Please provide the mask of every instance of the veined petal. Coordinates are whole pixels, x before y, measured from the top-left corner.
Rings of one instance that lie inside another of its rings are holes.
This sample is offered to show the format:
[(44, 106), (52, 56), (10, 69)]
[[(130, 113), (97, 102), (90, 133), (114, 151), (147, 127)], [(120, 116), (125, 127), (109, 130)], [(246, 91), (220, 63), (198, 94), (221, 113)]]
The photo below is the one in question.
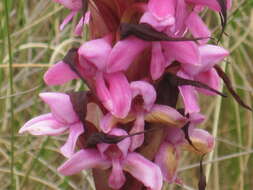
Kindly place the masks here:
[[(192, 35), (196, 38), (202, 37), (210, 37), (211, 35), (211, 33), (206, 25), (199, 16), (199, 15), (194, 12), (192, 12), (188, 17), (186, 21), (185, 20), (186, 25), (190, 31)], [(201, 40), (197, 41), (202, 44), (206, 44), (209, 40), (208, 38), (207, 39)]]
[(165, 65), (166, 61), (164, 55), (162, 51), (161, 43), (159, 42), (153, 42), (152, 45), (152, 55), (150, 69), (150, 73), (153, 80), (155, 80), (159, 79), (162, 75), (165, 69)]
[[(144, 126), (145, 124), (144, 119), (144, 115), (141, 113), (140, 112), (137, 116), (133, 126), (130, 132), (130, 134), (138, 133), (139, 132), (144, 131)], [(139, 134), (141, 135), (136, 135), (131, 138), (132, 139), (132, 143), (131, 144), (130, 149), (132, 152), (143, 144), (144, 140), (144, 134)]]
[(188, 13), (189, 11), (187, 6), (185, 2), (185, 0), (177, 0), (175, 19), (176, 18), (175, 28), (174, 31), (177, 36), (182, 36), (183, 34), (186, 30), (185, 21), (189, 13)]
[(151, 110), (150, 112), (145, 115), (145, 120), (152, 123), (160, 123), (165, 124), (169, 126), (177, 127), (181, 128), (186, 123), (187, 119), (181, 115), (178, 111), (171, 107), (163, 105), (159, 105), (155, 104)]
[(69, 135), (66, 143), (62, 146), (60, 150), (61, 150), (61, 152), (64, 156), (68, 158), (72, 156), (74, 153), (75, 148), (76, 144), (77, 141), (79, 136), (84, 132), (84, 127), (82, 123), (80, 122), (75, 124), (74, 124), (69, 127)]
[(123, 169), (120, 162), (122, 162), (118, 159), (113, 159), (112, 162), (112, 172), (109, 178), (109, 186), (113, 189), (120, 189), (124, 184), (126, 180), (125, 176), (123, 172)]
[(172, 59), (172, 58), (178, 61), (183, 64), (187, 64), (196, 65), (196, 66), (200, 65), (200, 57), (198, 47), (196, 43), (189, 41), (185, 41), (187, 42), (162, 42), (163, 48), (165, 51), (166, 60), (167, 59)]
[(46, 84), (50, 86), (53, 85), (60, 85), (65, 83), (71, 80), (79, 78), (70, 68), (69, 66), (62, 61), (59, 62), (51, 67), (47, 71), (44, 75), (44, 80)]
[(139, 54), (146, 48), (151, 44), (142, 40), (132, 36), (117, 42), (114, 46), (109, 56), (107, 64), (107, 69), (106, 67), (107, 72), (111, 73), (119, 71), (123, 71), (127, 70), (130, 65)]
[(140, 181), (147, 187), (151, 190), (160, 190), (162, 189), (162, 185), (163, 179), (162, 174), (160, 169), (157, 165), (150, 161), (145, 158), (139, 154), (137, 153), (129, 153), (126, 159), (123, 164), (123, 169), (128, 172), (134, 177), (138, 180)]
[(155, 159), (155, 163), (159, 166), (162, 172), (164, 180), (170, 183), (176, 182), (175, 181), (177, 177), (177, 169), (178, 167), (180, 154), (178, 149), (174, 146), (166, 142), (162, 144), (157, 154)]
[[(195, 76), (195, 78), (196, 80), (208, 85), (210, 87), (216, 90), (219, 90), (221, 85), (221, 80), (215, 69), (214, 70), (213, 68), (205, 72), (201, 72), (201, 73)], [(208, 90), (197, 88), (196, 88), (198, 91), (207, 95), (216, 95), (216, 93), (214, 93)]]
[(105, 82), (104, 76), (102, 72), (97, 72), (96, 77), (96, 92), (98, 97), (107, 110), (109, 110), (111, 113), (113, 110), (113, 106), (114, 106), (113, 104), (111, 95), (109, 90)]
[(123, 73), (119, 72), (117, 73), (107, 74), (106, 76), (106, 80), (109, 86), (110, 93), (111, 99), (113, 106), (113, 110), (112, 108), (111, 113), (115, 116), (119, 118), (123, 118), (127, 116), (130, 110), (131, 106), (132, 96), (130, 86), (126, 77)]
[[(88, 61), (96, 66), (97, 69), (101, 71), (105, 69), (106, 65), (106, 61), (110, 53), (112, 48), (111, 49), (110, 39), (107, 35), (106, 37), (98, 39), (93, 40), (86, 42), (79, 48), (78, 53), (80, 56), (80, 63), (81, 65), (86, 61), (84, 60)], [(84, 59), (83, 61), (81, 60)]]
[(153, 106), (154, 103), (156, 99), (156, 92), (153, 86), (147, 82), (143, 81), (133, 81), (135, 82), (131, 82), (130, 86), (132, 93), (133, 98), (134, 98), (138, 95), (141, 95), (144, 101), (144, 108), (146, 111), (150, 111), (150, 110)]
[(72, 175), (86, 169), (98, 168), (105, 169), (110, 167), (111, 166), (111, 162), (102, 158), (100, 154), (97, 150), (93, 149), (82, 149), (76, 153), (70, 158), (62, 165), (58, 168), (58, 171), (63, 175), (67, 176)]
[(20, 128), (19, 133), (29, 132), (30, 134), (35, 135), (52, 135), (52, 136), (61, 134), (66, 130), (69, 128), (63, 124), (56, 121), (51, 113), (48, 113), (34, 118), (25, 123), (23, 127)]
[(175, 14), (175, 7), (176, 1), (174, 0), (149, 0), (148, 4), (148, 8), (151, 13), (159, 20), (165, 20), (169, 19), (174, 18)]
[[(182, 146), (186, 149), (190, 151), (194, 152), (198, 154), (204, 154), (208, 153), (212, 151), (214, 147), (214, 137), (206, 131), (202, 129), (192, 128), (194, 129), (190, 129), (189, 132), (190, 139), (194, 147), (193, 147), (187, 142), (185, 142)], [(196, 147), (196, 149), (193, 148)]]
[(50, 92), (46, 92), (44, 93), (40, 93), (39, 95), (45, 103), (49, 105), (50, 108), (52, 113), (56, 120), (62, 123), (69, 124), (75, 123), (75, 122), (79, 120), (79, 119), (73, 108), (69, 95), (62, 93)]

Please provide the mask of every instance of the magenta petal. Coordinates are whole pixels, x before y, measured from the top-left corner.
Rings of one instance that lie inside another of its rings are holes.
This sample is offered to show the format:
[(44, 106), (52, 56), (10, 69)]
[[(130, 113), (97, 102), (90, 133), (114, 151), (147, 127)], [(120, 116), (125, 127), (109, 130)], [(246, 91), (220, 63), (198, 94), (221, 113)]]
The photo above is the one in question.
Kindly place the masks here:
[[(221, 85), (221, 80), (215, 69), (213, 69), (213, 68), (205, 72), (203, 72), (195, 76), (195, 80), (196, 80), (208, 85), (210, 87), (216, 90), (219, 90)], [(198, 91), (207, 95), (216, 95), (216, 93), (214, 93), (208, 90), (197, 88), (196, 88)]]
[(123, 118), (127, 116), (130, 110), (131, 105), (132, 97), (130, 86), (126, 77), (123, 73), (117, 72), (119, 73), (107, 74), (106, 76), (106, 80), (109, 85), (110, 94), (112, 103), (113, 104), (113, 108), (111, 112), (113, 115), (119, 118)]
[(192, 34), (195, 38), (204, 37), (208, 39), (200, 40), (198, 41), (199, 43), (204, 44), (208, 42), (210, 40), (206, 37), (210, 37), (211, 35), (211, 33), (206, 25), (199, 16), (199, 15), (194, 12), (192, 12), (188, 17), (185, 23), (186, 23), (186, 25)]
[(113, 111), (113, 104), (110, 92), (105, 82), (105, 80), (102, 72), (98, 72), (96, 75), (96, 92), (98, 97), (102, 103), (105, 107), (107, 109), (111, 112)]
[[(168, 26), (168, 23), (164, 23), (164, 24), (160, 22), (157, 19), (151, 12), (145, 12), (142, 16), (140, 20), (140, 23), (146, 23), (150, 25), (158, 31), (163, 31)], [(169, 23), (169, 24), (173, 24), (175, 20), (174, 18), (171, 18), (171, 23)]]
[(62, 165), (58, 168), (58, 171), (62, 174), (66, 176), (75, 174), (81, 171), (82, 170), (95, 168), (99, 168), (104, 169), (109, 168), (111, 164), (110, 161), (102, 159), (101, 155), (100, 154), (97, 150), (93, 149), (82, 149), (76, 153), (70, 158)]
[(60, 30), (63, 30), (66, 24), (68, 24), (77, 13), (76, 11), (72, 11), (64, 20), (60, 26)]
[(131, 82), (130, 86), (132, 93), (133, 98), (134, 98), (138, 95), (141, 95), (144, 101), (144, 107), (145, 111), (150, 111), (150, 110), (153, 106), (154, 103), (156, 99), (156, 92), (153, 86), (147, 82), (143, 81), (133, 81), (135, 82)]
[[(138, 114), (134, 123), (134, 125), (131, 130), (130, 133), (131, 134), (137, 133), (143, 131), (144, 131), (144, 118), (143, 114)], [(136, 135), (131, 138), (132, 140), (132, 141), (131, 145), (130, 150), (133, 151), (142, 145), (144, 141), (144, 134), (139, 134), (141, 135)]]
[(79, 120), (79, 119), (74, 110), (70, 99), (69, 95), (62, 93), (54, 93), (47, 92), (43, 93), (39, 93), (41, 94), (39, 95), (45, 103), (49, 105), (50, 108), (53, 115), (59, 122), (67, 124), (71, 124)]
[(76, 144), (77, 141), (79, 136), (84, 132), (84, 128), (82, 123), (80, 122), (75, 124), (69, 127), (69, 135), (66, 143), (62, 146), (60, 150), (61, 150), (61, 152), (64, 156), (68, 158), (72, 156), (74, 153), (75, 148)]
[(152, 55), (150, 69), (150, 73), (153, 80), (156, 80), (160, 78), (163, 73), (165, 69), (165, 58), (162, 51), (161, 43), (157, 42), (153, 42), (152, 45)]
[[(205, 0), (185, 0), (188, 2), (193, 3), (197, 5), (206, 6), (213, 10), (218, 12), (219, 10), (220, 12), (220, 6), (217, 0), (207, 0), (209, 1)], [(228, 0), (227, 3), (227, 8), (230, 8), (231, 4), (231, 0)]]
[(112, 128), (116, 126), (114, 126), (115, 121), (115, 117), (110, 113), (106, 113), (108, 114), (104, 115), (100, 121), (100, 125), (99, 126), (101, 130), (105, 133), (109, 133), (112, 129)]
[(70, 68), (69, 66), (62, 61), (59, 62), (51, 67), (47, 71), (44, 75), (44, 80), (46, 84), (51, 86), (52, 85), (60, 85), (65, 83), (71, 80), (79, 78)]
[(60, 123), (54, 119), (53, 115), (50, 112), (49, 114), (45, 114), (34, 118), (25, 123), (23, 127), (21, 129), (20, 127), (19, 133), (29, 132), (30, 134), (35, 135), (57, 135), (61, 134), (66, 130), (68, 129), (68, 126), (64, 126), (64, 124)]
[[(96, 66), (97, 69), (101, 71), (105, 69), (106, 63), (107, 58), (111, 51), (111, 45), (109, 41), (110, 41), (108, 36), (106, 36), (106, 37), (98, 39), (93, 40), (86, 42), (79, 48), (78, 53), (81, 57), (80, 56), (81, 61), (83, 59), (87, 61), (88, 61)], [(84, 61), (79, 62), (82, 64), (83, 62)]]
[(74, 11), (78, 11), (82, 9), (82, 0), (73, 0), (75, 1), (71, 0), (54, 0), (54, 1), (59, 3), (63, 5), (65, 7), (69, 9)]
[[(180, 93), (183, 99), (183, 100), (185, 107), (185, 111), (186, 113), (190, 113), (199, 112), (200, 110), (200, 108), (198, 104), (198, 98), (197, 93), (194, 87), (187, 85), (188, 86), (183, 85), (185, 86), (179, 86)], [(178, 76), (188, 79), (187, 75), (182, 72), (180, 72), (179, 71)]]
[(109, 187), (111, 187), (113, 189), (120, 189), (124, 184), (126, 180), (125, 175), (124, 175), (122, 167), (119, 159), (113, 159), (112, 162), (112, 172), (109, 178)]
[(123, 164), (123, 169), (128, 172), (134, 177), (141, 182), (147, 187), (151, 190), (160, 190), (162, 189), (163, 179), (162, 174), (160, 169), (157, 165), (150, 161), (145, 158), (139, 154), (137, 153), (129, 153), (126, 159)]
[(193, 42), (188, 41), (186, 42), (162, 42), (163, 48), (165, 51), (165, 53), (166, 59), (170, 59), (169, 60), (173, 58), (183, 64), (187, 64), (198, 65), (200, 64), (200, 59), (199, 52), (197, 44)]
[(146, 48), (151, 44), (142, 40), (132, 36), (117, 42), (114, 46), (108, 59), (107, 66), (107, 72), (111, 73), (119, 71), (123, 71), (127, 70), (130, 65), (139, 54)]
[(79, 36), (83, 35), (82, 34), (83, 26), (84, 24), (88, 24), (90, 20), (90, 11), (88, 11), (85, 15), (85, 16), (81, 18), (76, 27), (74, 33)]
[(148, 8), (151, 13), (159, 20), (164, 20), (174, 18), (175, 12), (175, 7), (176, 1), (174, 0), (149, 0), (148, 4)]
[(187, 6), (185, 2), (185, 0), (177, 0), (176, 10), (175, 19), (176, 17), (175, 30), (175, 34), (177, 34), (177, 36), (182, 36), (186, 29), (185, 22), (185, 21), (189, 13), (188, 13), (189, 11)]
[(157, 154), (155, 159), (155, 163), (159, 166), (162, 172), (164, 180), (170, 183), (174, 183), (177, 178), (177, 169), (179, 162), (179, 151), (174, 146), (166, 142), (162, 144)]
[[(131, 143), (131, 139), (129, 138), (127, 138), (123, 140), (118, 143), (117, 142), (117, 146), (120, 150), (123, 155), (124, 159), (126, 157)], [(127, 132), (122, 129), (118, 128), (113, 129), (110, 133), (111, 135), (122, 136), (128, 135)]]

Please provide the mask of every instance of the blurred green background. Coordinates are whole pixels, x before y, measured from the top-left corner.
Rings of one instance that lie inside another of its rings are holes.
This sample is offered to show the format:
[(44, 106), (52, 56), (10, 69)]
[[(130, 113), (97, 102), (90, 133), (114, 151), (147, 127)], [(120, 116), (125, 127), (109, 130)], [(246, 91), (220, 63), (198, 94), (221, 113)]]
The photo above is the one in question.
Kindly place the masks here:
[[(65, 136), (51, 137), (36, 137), (29, 135), (19, 135), (17, 132), (24, 122), (40, 114), (45, 113), (49, 110), (38, 97), (38, 93), (44, 91), (59, 91), (63, 92), (73, 89), (77, 90), (83, 87), (80, 82), (74, 81), (60, 87), (47, 87), (42, 80), (43, 75), (49, 66), (62, 58), (67, 50), (74, 45), (82, 43), (85, 39), (75, 38), (72, 31), (78, 20), (74, 20), (61, 33), (58, 26), (69, 12), (50, 0), (7, 0), (9, 9), (5, 9), (4, 0), (0, 4), (0, 138), (0, 189), (34, 190), (63, 189), (89, 190), (94, 189), (93, 181), (89, 171), (85, 171), (81, 174), (70, 177), (63, 177), (57, 171), (57, 167), (64, 161), (64, 157), (59, 154), (59, 148), (63, 143)], [(216, 137), (216, 146), (215, 151), (205, 157), (205, 167), (209, 190), (253, 190), (253, 146), (253, 120), (252, 113), (239, 106), (231, 97), (222, 100), (218, 97), (201, 97), (202, 110), (207, 117), (206, 121), (201, 127), (206, 129)], [(230, 51), (231, 55), (223, 64), (233, 82), (233, 86), (243, 98), (247, 104), (252, 106), (253, 78), (253, 0), (233, 0), (233, 7), (229, 14), (229, 21), (226, 30), (227, 36), (222, 37), (222, 45)], [(198, 167), (199, 157), (185, 152), (181, 161), (179, 174), (185, 183), (185, 187), (165, 184), (164, 189), (186, 189), (190, 190), (197, 189), (198, 177)], [(219, 18), (215, 13), (207, 11), (202, 15), (216, 36), (220, 33)], [(13, 77), (9, 73), (9, 55), (7, 39), (7, 32), (11, 40), (11, 50)], [(8, 31), (5, 16), (5, 10), (9, 15), (9, 33)], [(10, 89), (9, 80), (13, 80), (13, 90)], [(13, 169), (13, 181), (11, 177), (11, 164)]]

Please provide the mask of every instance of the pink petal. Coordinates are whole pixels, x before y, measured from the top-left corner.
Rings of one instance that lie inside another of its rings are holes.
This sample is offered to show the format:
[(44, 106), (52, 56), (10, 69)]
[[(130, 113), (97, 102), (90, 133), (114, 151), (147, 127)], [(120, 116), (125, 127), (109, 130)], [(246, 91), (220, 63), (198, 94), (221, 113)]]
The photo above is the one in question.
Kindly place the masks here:
[(49, 114), (45, 114), (34, 118), (25, 123), (23, 127), (21, 129), (20, 127), (19, 133), (29, 132), (30, 134), (35, 135), (53, 135), (51, 136), (62, 134), (64, 131), (68, 129), (68, 126), (64, 126), (64, 124), (60, 123), (54, 119), (53, 115), (50, 112)]
[(75, 122), (79, 121), (79, 119), (74, 110), (73, 109), (73, 108), (69, 95), (62, 93), (54, 93), (47, 92), (43, 93), (40, 93), (39, 95), (45, 103), (49, 105), (50, 108), (52, 113), (56, 120), (62, 123), (69, 124), (75, 123)]
[(100, 121), (100, 125), (99, 126), (101, 130), (105, 133), (109, 133), (112, 129), (113, 128), (117, 126), (115, 126), (117, 122), (115, 118), (111, 113), (107, 113)]
[(176, 10), (175, 19), (176, 17), (175, 29), (174, 34), (175, 32), (176, 36), (180, 36), (181, 37), (184, 33), (186, 30), (185, 21), (189, 13), (188, 7), (187, 6), (185, 2), (185, 0), (177, 0)]
[(44, 80), (46, 84), (50, 86), (53, 85), (60, 85), (65, 83), (71, 80), (79, 78), (70, 68), (69, 66), (62, 61), (59, 62), (51, 67), (44, 75)]
[(155, 104), (150, 112), (145, 115), (145, 120), (148, 122), (155, 123), (159, 123), (174, 127), (182, 128), (184, 125), (187, 121), (187, 119), (181, 115), (178, 111), (171, 107), (163, 105), (159, 105)]
[[(131, 134), (132, 134), (144, 131), (144, 124), (145, 126), (144, 118), (143, 114), (138, 114), (134, 123), (134, 125), (131, 130), (130, 133)], [(144, 134), (139, 134), (141, 135), (136, 135), (131, 138), (132, 140), (131, 146), (130, 149), (132, 152), (136, 149), (140, 147), (143, 144), (144, 140)]]
[(155, 159), (155, 163), (159, 166), (162, 172), (164, 180), (170, 183), (174, 183), (177, 178), (177, 170), (179, 162), (179, 159), (180, 155), (178, 149), (174, 147), (174, 146), (166, 142), (162, 144), (157, 154)]
[(88, 24), (90, 20), (90, 11), (88, 11), (85, 15), (85, 16), (81, 18), (76, 27), (74, 33), (79, 36), (83, 35), (82, 34), (83, 26), (84, 24)]
[(81, 66), (85, 61), (84, 60), (88, 61), (93, 64), (95, 65), (98, 70), (103, 71), (105, 68), (107, 59), (110, 53), (112, 48), (111, 47), (110, 41), (108, 36), (106, 36), (106, 37), (98, 39), (93, 40), (86, 42), (79, 48), (78, 53), (80, 56), (80, 62)]
[(215, 141), (214, 142), (214, 137), (206, 131), (202, 129), (192, 128), (189, 131), (189, 135), (192, 142), (195, 148), (196, 146), (197, 150), (192, 147), (189, 143), (185, 141), (184, 148), (186, 148), (186, 149), (196, 153), (199, 154), (205, 154), (210, 152), (213, 150)]
[(64, 20), (60, 26), (60, 30), (63, 30), (66, 24), (68, 24), (77, 13), (76, 11), (72, 11)]
[(189, 74), (189, 75), (194, 76), (200, 73), (200, 72), (204, 72), (209, 70), (217, 63), (221, 61), (227, 56), (229, 55), (229, 52), (223, 48), (218, 46), (207, 44), (208, 45), (203, 45), (199, 46), (200, 60), (201, 65), (186, 65), (185, 63), (183, 70)]
[(135, 153), (129, 153), (126, 159), (123, 164), (123, 169), (128, 172), (134, 177), (138, 180), (140, 181), (147, 187), (151, 190), (160, 190), (162, 189), (163, 179), (161, 171), (157, 165), (150, 161), (145, 158), (139, 154)]
[(125, 176), (123, 172), (122, 166), (121, 165), (120, 160), (116, 159), (113, 159), (112, 162), (112, 172), (109, 178), (109, 187), (111, 187), (113, 189), (120, 189), (124, 184), (126, 180)]
[[(218, 12), (219, 10), (220, 12), (220, 7), (218, 1), (216, 0), (208, 0), (210, 1), (204, 0), (185, 0), (188, 2), (193, 3), (197, 5), (206, 6), (213, 10)], [(227, 4), (228, 9), (231, 5), (231, 4), (230, 0), (228, 0), (227, 3)]]
[(82, 9), (82, 0), (73, 0), (75, 1), (71, 0), (53, 0), (61, 4), (65, 7), (69, 9), (74, 11), (78, 11)]
[[(151, 13), (159, 20), (167, 20), (174, 19), (175, 13), (175, 7), (176, 1), (174, 0), (149, 0), (148, 4), (148, 8)], [(168, 20), (167, 22), (169, 22)]]
[(107, 64), (107, 69), (106, 67), (107, 72), (111, 73), (119, 71), (123, 71), (127, 70), (130, 65), (139, 54), (146, 48), (151, 44), (142, 40), (132, 36), (117, 42), (114, 46), (109, 56)]
[(153, 42), (152, 45), (152, 55), (150, 69), (151, 76), (153, 80), (155, 80), (159, 79), (162, 75), (165, 69), (165, 63), (166, 61), (162, 51), (161, 43), (157, 42)]
[(203, 37), (208, 39), (201, 40), (197, 41), (202, 44), (206, 44), (209, 40), (209, 38), (206, 38), (211, 36), (211, 33), (206, 25), (198, 15), (194, 12), (192, 12), (188, 17), (185, 23), (186, 23), (186, 25), (190, 31), (192, 35), (196, 38)]
[(123, 118), (127, 116), (130, 110), (132, 97), (130, 86), (127, 79), (123, 73), (117, 72), (119, 73), (107, 74), (106, 76), (106, 80), (109, 86), (110, 93), (111, 99), (113, 106), (113, 110), (112, 108), (111, 113), (115, 116), (119, 118)]
[(114, 107), (110, 92), (105, 82), (105, 80), (102, 72), (98, 72), (96, 75), (96, 91), (97, 95), (101, 102), (105, 107), (105, 108), (111, 112), (113, 111), (113, 105)]
[[(195, 87), (189, 85), (185, 85), (183, 86), (179, 86), (180, 96), (181, 94), (184, 104), (185, 108), (185, 112), (188, 113), (200, 112), (200, 108), (198, 104), (198, 98), (197, 93), (195, 89)], [(182, 77), (183, 78), (189, 79), (189, 76), (182, 72), (178, 72), (178, 76)]]
[(166, 141), (170, 143), (172, 145), (177, 146), (184, 142), (185, 138), (185, 134), (184, 134), (182, 129), (181, 128), (169, 127), (167, 130), (167, 132)]
[[(219, 90), (221, 85), (221, 80), (215, 69), (214, 70), (213, 68), (205, 72), (201, 72), (201, 73), (195, 76), (195, 80), (196, 80), (208, 85), (210, 87), (214, 89)], [(208, 90), (197, 88), (198, 91), (207, 95), (216, 95), (216, 93), (214, 93)]]
[(172, 59), (172, 58), (178, 61), (183, 64), (199, 65), (200, 63), (200, 59), (198, 47), (196, 43), (189, 41), (185, 41), (187, 42), (163, 42), (162, 44), (165, 51), (165, 52), (166, 59)]
[(109, 167), (110, 167), (111, 164), (110, 161), (102, 159), (99, 152), (97, 150), (93, 149), (82, 149), (76, 153), (70, 158), (62, 165), (58, 168), (58, 170), (61, 174), (66, 176), (75, 174), (83, 170), (87, 169), (98, 168), (105, 169)]
[(163, 31), (167, 27), (175, 22), (175, 21), (174, 17), (167, 21), (171, 21), (169, 23), (165, 23), (159, 22), (155, 16), (150, 12), (145, 12), (140, 19), (140, 23), (146, 23), (150, 25), (158, 31)]
[(192, 124), (196, 125), (201, 123), (205, 120), (205, 116), (199, 113), (193, 113), (191, 114), (190, 115), (190, 120)]
[(138, 95), (141, 95), (144, 101), (144, 107), (145, 111), (150, 111), (150, 110), (153, 106), (154, 103), (156, 99), (156, 92), (153, 86), (147, 82), (143, 81), (133, 81), (135, 82), (131, 82), (130, 86), (132, 93), (133, 98), (134, 98)]
[[(121, 141), (118, 144), (117, 142), (117, 146), (120, 150), (123, 155), (124, 159), (126, 157), (131, 143), (131, 139), (129, 138), (125, 138), (125, 139)], [(128, 133), (122, 129), (118, 128), (113, 129), (110, 133), (111, 135), (122, 136), (128, 135)]]
[(74, 154), (75, 146), (76, 148), (76, 143), (78, 139), (79, 136), (84, 132), (84, 128), (83, 124), (80, 122), (70, 126), (69, 129), (69, 135), (66, 143), (62, 146), (60, 150), (61, 150), (61, 152), (64, 156), (68, 158), (72, 156)]

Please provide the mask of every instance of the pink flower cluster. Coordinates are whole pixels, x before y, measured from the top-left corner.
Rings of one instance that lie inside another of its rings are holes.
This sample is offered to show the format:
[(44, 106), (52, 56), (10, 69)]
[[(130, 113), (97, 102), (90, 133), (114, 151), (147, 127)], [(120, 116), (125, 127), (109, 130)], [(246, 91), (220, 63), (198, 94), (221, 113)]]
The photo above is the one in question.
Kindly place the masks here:
[[(161, 190), (163, 182), (176, 183), (180, 182), (177, 172), (181, 151), (188, 150), (200, 155), (210, 152), (214, 146), (214, 138), (206, 131), (197, 127), (204, 119), (198, 101), (198, 94), (211, 95), (222, 94), (218, 92), (221, 80), (214, 66), (230, 54), (227, 50), (219, 46), (207, 44), (212, 34), (199, 15), (206, 7), (219, 13), (224, 8), (218, 0), (151, 0), (142, 3), (128, 0), (120, 0), (108, 1), (98, 0), (90, 1), (88, 13), (83, 13), (85, 1), (79, 0), (53, 0), (71, 10), (70, 14), (63, 22), (61, 28), (70, 21), (72, 17), (81, 13), (82, 17), (76, 28), (76, 34), (82, 34), (82, 24), (89, 24), (92, 40), (86, 42), (78, 48), (70, 50), (65, 58), (49, 69), (44, 76), (44, 80), (47, 85), (61, 85), (74, 79), (84, 80), (89, 88), (89, 92), (74, 92), (70, 93), (48, 92), (40, 94), (41, 99), (50, 107), (51, 113), (41, 115), (29, 121), (20, 129), (19, 133), (28, 132), (34, 135), (60, 135), (65, 133), (69, 134), (67, 141), (61, 148), (61, 152), (68, 160), (57, 170), (64, 175), (71, 175), (86, 169), (99, 169), (110, 170), (108, 182), (109, 187), (113, 189), (121, 189), (127, 180), (125, 172), (130, 174), (150, 190)], [(231, 7), (231, 1), (226, 0), (226, 8)], [(184, 109), (178, 109), (180, 99)], [(155, 149), (153, 144), (158, 144)]]

